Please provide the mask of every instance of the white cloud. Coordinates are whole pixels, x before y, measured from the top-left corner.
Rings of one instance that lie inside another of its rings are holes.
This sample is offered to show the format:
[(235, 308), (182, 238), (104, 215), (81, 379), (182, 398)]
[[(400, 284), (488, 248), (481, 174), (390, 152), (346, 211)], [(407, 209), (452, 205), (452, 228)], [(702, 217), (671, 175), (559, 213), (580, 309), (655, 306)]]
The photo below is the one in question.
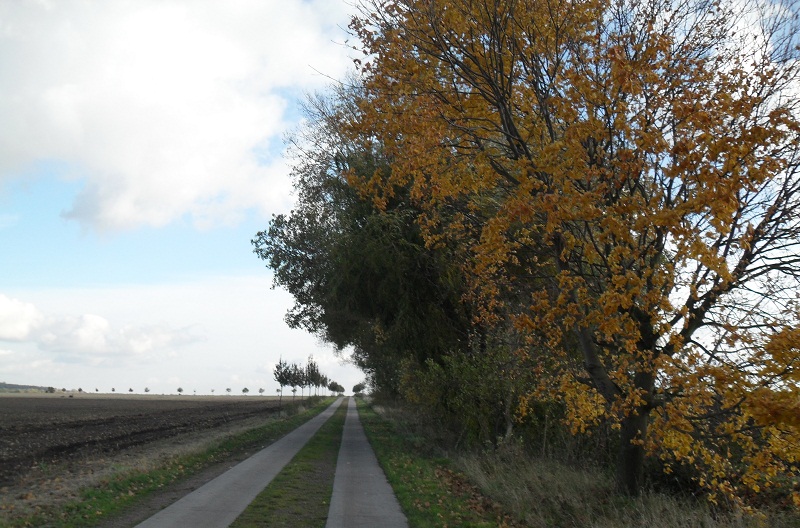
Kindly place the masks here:
[(205, 339), (193, 328), (172, 328), (165, 324), (149, 325), (127, 325), (117, 329), (104, 317), (92, 314), (72, 315), (43, 315), (34, 304), (17, 300), (0, 294), (0, 341), (28, 343), (43, 351), (54, 353), (47, 359), (58, 362), (99, 365), (111, 361), (117, 366), (146, 357), (169, 355), (179, 348)]
[(68, 316), (50, 317), (40, 330), (36, 333), (36, 342), (41, 349), (56, 352), (61, 361), (87, 361), (97, 364), (107, 361), (112, 361), (118, 366), (121, 360), (126, 361), (139, 360), (143, 357), (174, 355), (176, 348), (204, 340), (193, 328), (170, 328), (166, 325), (128, 325), (116, 330), (106, 318), (97, 315), (85, 314), (80, 316)]
[(33, 331), (41, 322), (43, 316), (33, 304), (25, 302), (0, 294), (0, 340), (9, 341), (23, 341), (27, 339)]
[(200, 225), (236, 221), (244, 208), (272, 209), (283, 206), (290, 189), (283, 161), (274, 159), (287, 124), (287, 93), (296, 94), (328, 83), (314, 68), (336, 77), (347, 67), (346, 50), (331, 41), (344, 39), (338, 25), (346, 25), (348, 4), (328, 0), (272, 2), (254, 1), (223, 2), (191, 0), (87, 3), (67, 0), (56, 2), (10, 2), (0, 4), (0, 133), (0, 183), (18, 176), (39, 160), (58, 160), (70, 166), (70, 177), (81, 179), (85, 187), (65, 215), (97, 230), (122, 229), (142, 225), (161, 226), (187, 215)]

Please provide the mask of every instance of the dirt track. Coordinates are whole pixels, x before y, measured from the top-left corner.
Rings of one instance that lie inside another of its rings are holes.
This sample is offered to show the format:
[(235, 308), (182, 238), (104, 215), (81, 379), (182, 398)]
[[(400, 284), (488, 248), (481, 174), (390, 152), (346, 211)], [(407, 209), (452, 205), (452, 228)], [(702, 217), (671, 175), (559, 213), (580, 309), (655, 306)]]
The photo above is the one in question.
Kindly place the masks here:
[(214, 397), (194, 396), (175, 397), (110, 395), (104, 396), (77, 394), (72, 397), (56, 394), (36, 397), (14, 396), (0, 396), (0, 487), (12, 486), (36, 466), (57, 464), (68, 461), (103, 456), (110, 456), (136, 446), (192, 433), (225, 429), (247, 420), (270, 416), (277, 411), (278, 400), (257, 396), (241, 397), (219, 396)]

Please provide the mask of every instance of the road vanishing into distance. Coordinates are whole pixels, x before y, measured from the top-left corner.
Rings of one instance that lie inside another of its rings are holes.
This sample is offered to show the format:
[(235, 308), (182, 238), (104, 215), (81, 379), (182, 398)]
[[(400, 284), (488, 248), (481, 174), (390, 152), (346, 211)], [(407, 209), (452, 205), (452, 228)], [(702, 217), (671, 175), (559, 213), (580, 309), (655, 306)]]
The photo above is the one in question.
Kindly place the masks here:
[[(230, 525), (314, 435), (342, 404), (341, 397), (320, 414), (269, 446), (137, 525), (137, 528), (184, 528), (190, 526), (209, 528), (223, 528)], [(350, 397), (337, 464), (326, 528), (363, 528), (379, 526), (386, 528), (408, 527), (408, 523), (367, 439), (359, 419), (354, 399)]]

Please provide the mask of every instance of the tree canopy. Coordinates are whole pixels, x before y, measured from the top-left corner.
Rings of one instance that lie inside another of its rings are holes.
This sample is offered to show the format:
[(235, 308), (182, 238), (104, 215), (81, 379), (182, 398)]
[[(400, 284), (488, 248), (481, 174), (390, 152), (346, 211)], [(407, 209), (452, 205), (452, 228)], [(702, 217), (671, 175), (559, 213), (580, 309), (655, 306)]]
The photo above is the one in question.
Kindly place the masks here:
[(700, 465), (711, 497), (767, 487), (777, 472), (798, 470), (800, 410), (797, 285), (799, 256), (800, 143), (797, 8), (792, 3), (676, 0), (575, 2), (546, 0), (403, 0), (365, 3), (351, 26), (364, 45), (362, 119), (348, 124), (357, 136), (375, 138), (392, 165), (365, 178), (351, 172), (350, 179), (381, 206), (408, 187), (427, 242), (456, 241), (471, 257), (465, 265), (490, 323), (503, 313), (526, 340), (518, 354), (542, 354), (539, 389), (566, 398), (576, 431), (602, 419), (616, 421), (621, 431), (618, 478), (622, 488), (634, 494), (641, 487), (644, 455), (657, 452), (668, 471), (683, 464)]
[(635, 494), (642, 488), (645, 457), (657, 459), (666, 473), (692, 467), (694, 480), (711, 498), (741, 499), (800, 473), (800, 288), (800, 38), (796, 3), (779, 0), (587, 0), (365, 0), (350, 25), (363, 53), (351, 91), (338, 93), (333, 106), (318, 98), (310, 131), (294, 173), (300, 205), (289, 217), (280, 216), (253, 243), (298, 302), (287, 318), (341, 347), (354, 345), (359, 362), (375, 376), (409, 372), (407, 363), (469, 374), (476, 380), (506, 380), (518, 416), (524, 416), (537, 401), (560, 401), (566, 406), (566, 420), (577, 434), (604, 422), (619, 432), (617, 476), (622, 491)]
[(408, 202), (397, 200), (380, 210), (347, 182), (346, 175), (351, 172), (368, 176), (388, 165), (378, 149), (362, 149), (359, 143), (347, 140), (340, 135), (339, 122), (353, 116), (356, 91), (340, 90), (336, 97), (311, 98), (306, 108), (310, 124), (293, 139), (299, 160), (294, 169), (297, 204), (291, 214), (274, 216), (268, 230), (258, 233), (253, 242), (256, 252), (275, 272), (274, 284), (288, 290), (295, 297), (295, 304), (285, 319), (290, 326), (306, 329), (342, 350), (352, 346), (354, 361), (373, 378), (377, 387), (393, 392), (398, 390), (398, 363), (409, 354), (423, 360), (439, 356), (468, 332), (469, 322), (460, 302), (460, 272), (458, 266), (427, 249), (416, 222), (417, 214)]

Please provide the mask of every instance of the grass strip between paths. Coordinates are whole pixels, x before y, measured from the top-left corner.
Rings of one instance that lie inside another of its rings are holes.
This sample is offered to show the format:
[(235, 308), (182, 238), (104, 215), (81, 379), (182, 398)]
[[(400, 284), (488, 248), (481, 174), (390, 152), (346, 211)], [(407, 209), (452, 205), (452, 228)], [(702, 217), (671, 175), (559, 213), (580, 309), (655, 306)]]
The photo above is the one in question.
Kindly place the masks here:
[(247, 528), (259, 526), (282, 527), (324, 527), (328, 514), (336, 467), (347, 410), (346, 399), (332, 417), (328, 420), (291, 461), (256, 498), (244, 512), (231, 524), (231, 528)]
[(405, 432), (395, 427), (393, 423), (379, 416), (368, 404), (359, 399), (358, 404), (360, 419), (367, 436), (412, 528), (445, 527), (462, 527), (481, 528), (518, 526), (497, 505), (485, 497), (461, 475), (452, 470), (448, 460), (435, 458), (422, 454), (412, 443)]
[(282, 419), (269, 420), (266, 424), (214, 443), (202, 452), (174, 458), (158, 469), (145, 472), (129, 471), (102, 482), (98, 486), (81, 490), (80, 498), (63, 506), (57, 511), (42, 511), (31, 516), (7, 521), (0, 518), (0, 528), (10, 528), (40, 526), (64, 528), (78, 528), (95, 526), (104, 519), (119, 513), (152, 493), (157, 492), (166, 486), (188, 477), (218, 462), (254, 448), (262, 448), (275, 441), (322, 412), (332, 403), (333, 398), (325, 398), (313, 403), (313, 407), (301, 413)]

